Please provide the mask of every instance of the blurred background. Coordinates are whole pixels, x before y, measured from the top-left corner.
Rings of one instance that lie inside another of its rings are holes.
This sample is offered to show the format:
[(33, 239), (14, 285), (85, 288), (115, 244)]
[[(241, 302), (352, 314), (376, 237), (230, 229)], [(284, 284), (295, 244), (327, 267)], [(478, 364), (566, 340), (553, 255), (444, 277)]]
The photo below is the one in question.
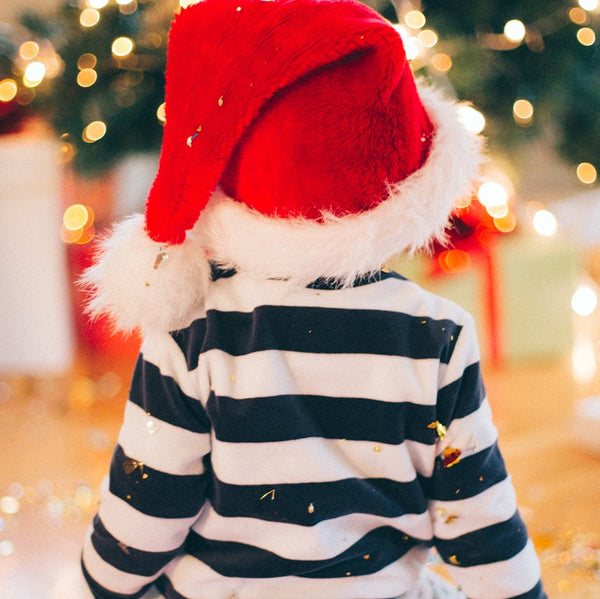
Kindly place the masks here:
[[(600, 6), (598, 0), (523, 0), (466, 2), (383, 0), (368, 3), (398, 25), (414, 72), (463, 102), (460, 115), (466, 126), (489, 137), (488, 158), (473, 196), (457, 200), (450, 246), (410, 260), (400, 255), (390, 266), (429, 289), (464, 305), (477, 320), (488, 392), (524, 516), (539, 552), (549, 598), (600, 598), (600, 306), (600, 186)], [(139, 341), (113, 335), (105, 321), (90, 322), (81, 310), (85, 299), (74, 284), (93, 256), (95, 238), (114, 220), (141, 209), (155, 172), (164, 121), (163, 91), (166, 43), (171, 16), (185, 1), (157, 0), (2, 0), (0, 11), (0, 443), (0, 599), (59, 599), (72, 596), (69, 583), (77, 568), (81, 539), (95, 511), (99, 483), (109, 465)]]

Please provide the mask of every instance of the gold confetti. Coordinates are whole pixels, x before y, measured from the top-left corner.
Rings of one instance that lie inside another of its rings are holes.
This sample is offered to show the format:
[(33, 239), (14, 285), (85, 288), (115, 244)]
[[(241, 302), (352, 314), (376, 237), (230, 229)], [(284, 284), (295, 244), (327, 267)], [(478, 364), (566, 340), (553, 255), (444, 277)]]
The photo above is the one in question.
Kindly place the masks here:
[(380, 445), (376, 445), (374, 446), (373, 447), (373, 451), (377, 452), (381, 452), (382, 448)]
[(275, 496), (275, 489), (271, 489), (271, 490), (263, 494), (260, 498), (261, 501), (268, 497), (269, 495), (271, 500), (274, 500)]
[(350, 576), (351, 574), (351, 572), (349, 571), (348, 572), (347, 571), (345, 575), (347, 576)]
[(447, 516), (445, 520), (445, 524), (450, 524), (452, 523), (459, 518), (459, 516), (455, 514), (451, 514)]
[(235, 382), (236, 378), (237, 377), (233, 374), (230, 375), (230, 380), (233, 382)]
[(143, 474), (143, 470), (144, 464), (136, 460), (128, 458), (122, 464), (123, 469), (126, 474), (132, 474), (135, 470), (139, 468), (141, 473)]
[(444, 450), (442, 454), (442, 458), (443, 466), (447, 468), (451, 467), (459, 463), (462, 452), (461, 450), (456, 448), (449, 447)]
[(313, 514), (315, 510), (314, 504), (311, 502), (308, 507), (308, 513)]
[[(224, 102), (224, 98), (222, 95), (218, 100), (217, 102), (219, 107), (223, 106)], [(241, 8), (240, 9), (241, 11)]]
[(460, 561), (458, 559), (456, 555), (451, 555), (448, 560), (451, 564), (456, 565), (460, 565)]
[(447, 431), (447, 427), (445, 426), (440, 422), (436, 420), (428, 424), (428, 428), (432, 429), (436, 429), (436, 432), (440, 440), (442, 440), (446, 437)]
[(369, 560), (371, 557), (371, 555), (369, 554), (365, 554), (363, 557), (364, 560)]
[(162, 247), (161, 247), (155, 259), (155, 261), (153, 267), (154, 270), (157, 270), (160, 266), (164, 260), (168, 259), (168, 255), (167, 253), (163, 251)]
[(149, 281), (145, 280), (147, 281), (144, 281), (144, 285), (147, 287), (151, 286), (150, 285)]
[(125, 554), (130, 555), (130, 551), (128, 546), (124, 543), (119, 541), (118, 546)]

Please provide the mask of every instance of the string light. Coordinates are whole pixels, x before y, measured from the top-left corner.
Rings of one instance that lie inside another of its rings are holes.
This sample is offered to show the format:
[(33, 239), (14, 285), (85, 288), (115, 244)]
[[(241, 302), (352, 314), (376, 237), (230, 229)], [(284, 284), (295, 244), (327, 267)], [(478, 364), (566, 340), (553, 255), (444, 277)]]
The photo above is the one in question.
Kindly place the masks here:
[(437, 70), (441, 72), (445, 72), (449, 71), (452, 67), (452, 59), (447, 54), (443, 53), (437, 53), (432, 57), (431, 61), (431, 65)]
[(132, 39), (126, 36), (122, 36), (115, 39), (112, 44), (111, 49), (113, 55), (119, 58), (122, 58), (127, 56), (133, 51), (134, 47), (134, 43)]
[(424, 29), (418, 33), (417, 38), (419, 42), (422, 45), (427, 48), (431, 48), (435, 46), (438, 42), (438, 35), (434, 30), (430, 29)]
[(89, 87), (93, 85), (97, 81), (98, 75), (94, 69), (90, 68), (85, 68), (78, 73), (77, 80), (78, 85), (82, 87)]
[(545, 209), (537, 210), (533, 216), (532, 223), (535, 231), (539, 234), (546, 237), (550, 237), (556, 234), (558, 227), (556, 217), (549, 211)]
[(19, 56), (24, 60), (32, 60), (38, 56), (40, 49), (39, 44), (34, 41), (25, 41), (19, 48)]
[(81, 70), (88, 68), (92, 69), (96, 66), (97, 62), (97, 58), (94, 54), (90, 53), (83, 53), (79, 58), (77, 63), (77, 67)]
[(581, 27), (577, 32), (577, 39), (579, 43), (585, 46), (593, 46), (596, 40), (596, 35), (593, 29), (586, 27)]
[(404, 21), (406, 25), (412, 29), (420, 29), (424, 26), (426, 22), (426, 18), (424, 14), (420, 11), (416, 10), (410, 10), (404, 17)]
[(572, 297), (571, 302), (571, 306), (574, 312), (579, 315), (585, 317), (590, 316), (596, 309), (598, 305), (598, 297), (596, 291), (589, 285), (582, 284), (577, 288)]
[(18, 92), (18, 87), (16, 82), (12, 79), (5, 79), (0, 82), (0, 102), (9, 102), (13, 100), (16, 96)]
[(484, 116), (481, 112), (469, 105), (461, 105), (458, 109), (459, 118), (467, 130), (477, 134), (482, 132), (484, 129), (486, 124), (486, 120)]
[(80, 22), (81, 26), (87, 28), (91, 28), (98, 24), (100, 20), (101, 16), (99, 11), (95, 9), (91, 8), (86, 8), (81, 12), (80, 17)]
[(585, 24), (587, 20), (587, 15), (586, 11), (579, 7), (572, 7), (569, 12), (569, 17), (572, 22), (576, 24), (581, 25)]
[(526, 28), (522, 21), (517, 19), (513, 19), (508, 21), (505, 25), (504, 30), (504, 34), (507, 39), (515, 43), (520, 42), (525, 38), (526, 32)]
[(33, 88), (37, 86), (41, 83), (44, 78), (46, 73), (46, 67), (42, 62), (36, 61), (29, 63), (25, 69), (23, 77), (23, 84), (27, 87)]
[(519, 99), (514, 102), (513, 107), (513, 115), (514, 119), (518, 124), (523, 125), (528, 125), (532, 122), (534, 114), (534, 108), (531, 102), (525, 99)]
[(158, 119), (160, 123), (164, 125), (166, 122), (165, 106), (165, 102), (163, 102), (158, 108), (156, 112), (157, 119)]
[(89, 143), (93, 143), (101, 139), (106, 133), (107, 129), (106, 124), (102, 121), (93, 121), (87, 125), (84, 129), (82, 133), (82, 138), (84, 142)]
[(582, 162), (577, 166), (576, 170), (576, 174), (579, 181), (585, 184), (593, 184), (597, 179), (597, 171), (594, 165), (590, 163), (586, 162)]

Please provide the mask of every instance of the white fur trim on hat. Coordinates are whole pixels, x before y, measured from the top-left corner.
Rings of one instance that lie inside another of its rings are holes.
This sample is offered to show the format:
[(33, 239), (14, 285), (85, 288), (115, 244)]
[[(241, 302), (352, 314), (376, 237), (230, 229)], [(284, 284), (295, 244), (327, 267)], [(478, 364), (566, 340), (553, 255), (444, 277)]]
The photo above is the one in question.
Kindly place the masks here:
[(211, 259), (225, 267), (231, 267), (259, 277), (285, 279), (304, 286), (318, 278), (332, 279), (349, 286), (357, 277), (379, 270), (384, 262), (394, 255), (404, 251), (412, 252), (429, 244), (435, 239), (443, 240), (449, 216), (455, 200), (471, 191), (472, 181), (477, 175), (480, 161), (481, 139), (467, 131), (459, 120), (455, 104), (439, 98), (429, 89), (419, 91), (423, 102), (436, 128), (429, 155), (423, 167), (399, 183), (389, 186), (389, 197), (370, 211), (339, 217), (325, 214), (323, 222), (305, 219), (281, 219), (265, 216), (226, 196), (220, 190), (215, 193), (189, 236), (201, 238), (202, 246), (209, 248)]
[(378, 271), (386, 260), (403, 251), (413, 252), (430, 244), (433, 239), (443, 240), (447, 223), (454, 201), (469, 192), (480, 163), (481, 139), (465, 130), (459, 120), (455, 103), (440, 98), (429, 89), (421, 89), (420, 94), (427, 111), (436, 128), (429, 155), (423, 167), (399, 183), (390, 185), (388, 198), (370, 211), (341, 217), (326, 215), (322, 221), (267, 217), (216, 190), (184, 243), (164, 249), (168, 257), (153, 268), (161, 247), (145, 234), (142, 215), (123, 221), (101, 245), (97, 263), (84, 275), (83, 284), (95, 291), (88, 310), (93, 316), (108, 312), (117, 328), (128, 331), (132, 329), (170, 331), (187, 326), (202, 309), (204, 295), (210, 276), (206, 255), (216, 264), (262, 278), (282, 279), (293, 285), (305, 285), (319, 278), (334, 280), (344, 285), (351, 285), (356, 277)]
[(106, 313), (117, 330), (128, 332), (138, 329), (142, 331), (170, 331), (182, 328), (188, 325), (192, 316), (202, 308), (210, 271), (204, 250), (191, 240), (179, 246), (162, 247), (147, 236), (144, 227), (144, 217), (140, 214), (121, 221), (100, 243), (95, 264), (85, 271), (80, 284), (92, 293), (86, 311), (94, 318)]

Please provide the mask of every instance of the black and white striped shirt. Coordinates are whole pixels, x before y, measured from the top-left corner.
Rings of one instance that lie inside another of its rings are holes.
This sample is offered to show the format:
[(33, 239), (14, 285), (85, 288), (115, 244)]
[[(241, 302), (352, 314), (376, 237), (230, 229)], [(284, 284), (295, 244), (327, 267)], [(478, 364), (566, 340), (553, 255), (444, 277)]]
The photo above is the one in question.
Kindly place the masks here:
[(491, 599), (543, 599), (538, 560), (518, 512), (513, 488), (500, 454), (481, 375), (473, 320), (459, 307), (392, 273), (344, 289), (319, 283), (305, 288), (291, 287), (283, 281), (254, 279), (242, 274), (224, 273), (209, 285), (204, 308), (184, 331), (146, 336), (135, 372), (121, 431), (94, 526), (84, 548), (83, 567), (94, 596), (101, 598), (139, 597), (153, 580), (168, 599), (381, 599), (406, 593), (414, 586), (432, 548), (436, 548), (457, 583), (468, 597)]

